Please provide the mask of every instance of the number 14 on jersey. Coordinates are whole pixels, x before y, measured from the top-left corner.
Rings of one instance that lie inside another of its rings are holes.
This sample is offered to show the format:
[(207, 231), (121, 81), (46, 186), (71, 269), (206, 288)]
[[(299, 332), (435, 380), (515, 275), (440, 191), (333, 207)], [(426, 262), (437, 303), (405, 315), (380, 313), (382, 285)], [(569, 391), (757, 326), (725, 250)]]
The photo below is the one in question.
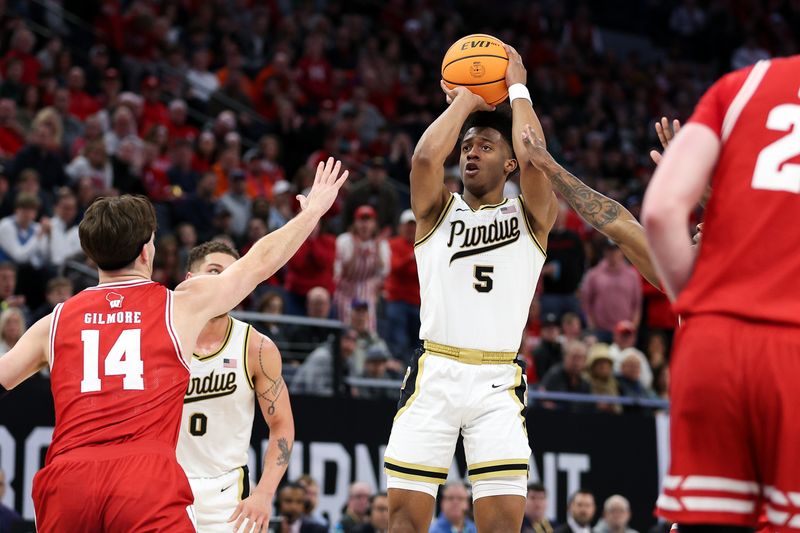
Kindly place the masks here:
[[(143, 362), (141, 358), (141, 330), (137, 329), (123, 330), (104, 359), (104, 376), (123, 375), (123, 390), (144, 390), (143, 369)], [(102, 387), (102, 382), (99, 376), (99, 358), (100, 330), (84, 330), (80, 333), (83, 344), (83, 378), (81, 382), (81, 392), (99, 392)]]

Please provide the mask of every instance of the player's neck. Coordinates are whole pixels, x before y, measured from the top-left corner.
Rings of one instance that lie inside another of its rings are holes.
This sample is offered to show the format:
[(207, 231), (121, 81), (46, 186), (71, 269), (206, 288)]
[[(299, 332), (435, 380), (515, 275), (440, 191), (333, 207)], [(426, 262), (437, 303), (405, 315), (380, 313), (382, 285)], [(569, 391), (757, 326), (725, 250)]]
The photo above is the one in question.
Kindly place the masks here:
[(500, 189), (488, 192), (479, 196), (474, 194), (465, 188), (462, 197), (465, 202), (474, 212), (484, 206), (500, 204), (504, 199), (502, 187)]
[(194, 352), (200, 355), (205, 355), (217, 351), (223, 342), (228, 329), (229, 321), (229, 315), (227, 314), (211, 319), (204, 327), (198, 336)]
[(150, 276), (132, 269), (128, 270), (112, 271), (104, 271), (98, 269), (99, 277), (98, 284), (115, 283), (136, 280), (151, 280)]

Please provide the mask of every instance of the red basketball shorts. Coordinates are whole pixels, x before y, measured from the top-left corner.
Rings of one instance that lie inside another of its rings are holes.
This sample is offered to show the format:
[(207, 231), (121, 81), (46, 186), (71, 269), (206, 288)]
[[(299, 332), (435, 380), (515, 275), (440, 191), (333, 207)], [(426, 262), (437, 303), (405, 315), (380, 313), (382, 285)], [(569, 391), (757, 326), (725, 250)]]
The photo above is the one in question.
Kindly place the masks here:
[(689, 318), (678, 331), (671, 366), (671, 465), (657, 504), (658, 515), (673, 522), (693, 524), (713, 524), (755, 527), (762, 510), (776, 531), (800, 531), (800, 328), (755, 323), (716, 315), (697, 315)]
[(162, 443), (146, 442), (73, 450), (60, 455), (36, 474), (33, 484), (33, 492), (37, 529), (40, 533), (61, 532), (81, 533), (100, 532), (196, 532), (192, 505), (193, 497), (188, 481), (175, 456), (175, 450)]

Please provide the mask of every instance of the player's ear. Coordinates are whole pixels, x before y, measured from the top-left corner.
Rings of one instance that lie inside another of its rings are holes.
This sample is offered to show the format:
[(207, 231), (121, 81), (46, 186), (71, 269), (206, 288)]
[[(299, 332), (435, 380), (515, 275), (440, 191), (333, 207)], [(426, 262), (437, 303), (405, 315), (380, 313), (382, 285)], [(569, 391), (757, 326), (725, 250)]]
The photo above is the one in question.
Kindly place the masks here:
[(505, 160), (504, 169), (507, 176), (511, 174), (516, 171), (519, 165), (517, 159), (513, 158)]
[(193, 275), (191, 271), (187, 271), (185, 278), (185, 280), (187, 280), (193, 277)]

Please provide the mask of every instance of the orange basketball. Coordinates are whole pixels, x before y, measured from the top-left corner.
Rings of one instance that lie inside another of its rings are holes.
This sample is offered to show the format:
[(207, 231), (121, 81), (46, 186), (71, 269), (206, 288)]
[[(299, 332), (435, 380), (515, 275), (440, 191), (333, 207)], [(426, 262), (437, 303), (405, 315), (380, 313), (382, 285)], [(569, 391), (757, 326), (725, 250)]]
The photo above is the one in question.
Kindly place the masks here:
[(505, 75), (508, 62), (508, 58), (502, 41), (490, 35), (482, 34), (472, 34), (458, 40), (450, 47), (444, 57), (441, 71), (444, 82), (451, 89), (457, 86), (464, 86), (482, 97), (490, 105), (498, 104), (507, 98), (508, 92), (505, 80)]

